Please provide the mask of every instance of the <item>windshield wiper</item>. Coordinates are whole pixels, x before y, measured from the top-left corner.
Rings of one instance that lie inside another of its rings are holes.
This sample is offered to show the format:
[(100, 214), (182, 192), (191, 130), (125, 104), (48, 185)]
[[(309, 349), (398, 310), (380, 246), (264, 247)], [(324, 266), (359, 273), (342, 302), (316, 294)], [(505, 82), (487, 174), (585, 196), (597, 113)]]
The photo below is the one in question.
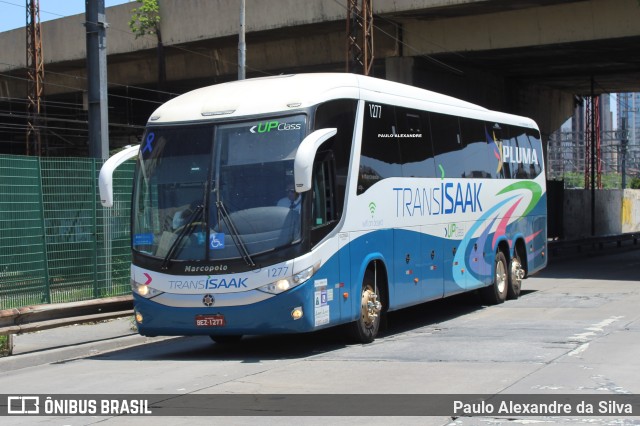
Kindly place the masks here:
[(236, 245), (239, 249), (240, 253), (245, 261), (249, 266), (255, 267), (256, 265), (252, 259), (244, 243), (240, 237), (238, 231), (233, 222), (221, 199), (220, 199), (215, 202), (218, 210), (221, 214), (222, 218), (230, 232), (233, 240)]
[(191, 214), (188, 218), (185, 225), (181, 228), (180, 232), (175, 240), (170, 247), (161, 265), (161, 269), (166, 270), (170, 261), (173, 257), (180, 244), (184, 237), (193, 233), (194, 226), (192, 226), (202, 215), (204, 209), (204, 205), (199, 205), (194, 208)]

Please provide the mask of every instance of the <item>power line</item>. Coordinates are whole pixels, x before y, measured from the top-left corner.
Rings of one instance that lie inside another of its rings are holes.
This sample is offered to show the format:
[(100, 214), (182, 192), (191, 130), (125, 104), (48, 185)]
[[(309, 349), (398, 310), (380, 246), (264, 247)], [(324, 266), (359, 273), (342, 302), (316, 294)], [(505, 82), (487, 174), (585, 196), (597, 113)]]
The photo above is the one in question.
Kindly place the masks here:
[[(0, 3), (8, 4), (10, 5), (19, 7), (23, 9), (26, 9), (24, 3), (20, 4), (18, 4), (11, 2), (3, 0), (0, 0)], [(47, 11), (40, 9), (40, 12), (42, 12), (59, 17), (65, 17), (65, 15), (63, 15), (53, 12)], [(17, 27), (20, 28), (22, 27)]]
[[(138, 98), (128, 96), (116, 95), (112, 93), (107, 95), (109, 96), (145, 102), (160, 104), (164, 103), (161, 101), (156, 101), (148, 99)], [(75, 91), (84, 91), (84, 89), (55, 83), (48, 82), (44, 84), (55, 87), (58, 87)], [(13, 79), (25, 81), (28, 79), (4, 73), (0, 73), (0, 76)], [(134, 88), (135, 87), (125, 85), (124, 87)], [(168, 93), (167, 91), (163, 93)]]
[[(88, 124), (88, 120), (66, 119), (46, 116), (41, 118), (41, 121), (47, 121), (60, 122), (80, 124)], [(119, 123), (111, 123), (108, 125), (112, 126), (126, 128), (144, 129), (146, 126), (129, 124)], [(0, 112), (0, 117), (23, 118), (29, 117), (25, 114), (17, 114), (13, 113), (9, 114)]]

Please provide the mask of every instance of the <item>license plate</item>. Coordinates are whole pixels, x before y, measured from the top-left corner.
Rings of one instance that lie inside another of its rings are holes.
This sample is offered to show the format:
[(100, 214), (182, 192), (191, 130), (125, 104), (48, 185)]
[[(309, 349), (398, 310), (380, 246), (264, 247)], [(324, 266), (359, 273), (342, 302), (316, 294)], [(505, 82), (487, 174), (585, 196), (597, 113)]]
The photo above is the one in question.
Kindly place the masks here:
[(197, 327), (225, 327), (226, 323), (224, 316), (220, 314), (214, 315), (196, 315), (195, 319), (195, 323)]

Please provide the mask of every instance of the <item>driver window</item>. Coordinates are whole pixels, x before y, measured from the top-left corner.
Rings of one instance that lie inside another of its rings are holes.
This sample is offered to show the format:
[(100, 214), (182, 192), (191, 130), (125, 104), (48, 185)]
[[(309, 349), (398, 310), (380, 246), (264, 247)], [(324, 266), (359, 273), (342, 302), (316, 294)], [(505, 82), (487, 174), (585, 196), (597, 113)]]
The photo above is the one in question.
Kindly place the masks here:
[(333, 229), (339, 219), (340, 215), (337, 208), (337, 197), (335, 181), (335, 162), (331, 152), (321, 152), (314, 165), (312, 184), (311, 217), (311, 241), (312, 245), (318, 242)]
[(314, 166), (313, 180), (312, 185), (313, 194), (312, 207), (312, 228), (316, 228), (327, 224), (337, 219), (334, 183), (332, 179), (333, 159), (330, 153), (325, 154), (327, 158), (322, 161), (317, 162)]

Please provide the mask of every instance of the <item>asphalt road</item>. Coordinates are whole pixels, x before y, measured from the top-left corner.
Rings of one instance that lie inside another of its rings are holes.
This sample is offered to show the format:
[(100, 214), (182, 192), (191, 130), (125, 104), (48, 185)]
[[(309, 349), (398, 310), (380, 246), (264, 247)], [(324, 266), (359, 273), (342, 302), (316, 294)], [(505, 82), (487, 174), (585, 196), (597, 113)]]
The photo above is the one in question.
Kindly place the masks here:
[[(60, 344), (53, 350), (30, 348), (11, 358), (0, 359), (0, 394), (80, 394), (86, 396), (102, 394), (167, 395), (228, 394), (371, 394), (371, 401), (361, 397), (357, 402), (374, 407), (384, 402), (384, 394), (542, 394), (619, 395), (640, 394), (640, 249), (614, 255), (559, 261), (523, 283), (523, 295), (517, 300), (490, 307), (482, 306), (473, 294), (420, 305), (389, 315), (388, 328), (370, 345), (351, 345), (338, 330), (303, 335), (247, 338), (233, 346), (216, 345), (206, 337), (163, 338), (148, 341), (122, 330), (123, 337), (103, 337), (88, 345)], [(577, 414), (539, 417), (513, 416), (348, 417), (288, 416), (248, 417), (120, 417), (115, 416), (55, 417), (4, 417), (0, 424), (40, 424), (78, 425), (95, 424), (201, 424), (350, 424), (490, 425), (535, 423), (577, 425), (640, 424), (640, 412), (634, 417), (617, 415), (581, 417)], [(110, 325), (83, 326), (83, 333), (97, 336), (99, 327), (122, 327), (122, 321)], [(66, 334), (78, 336), (78, 328), (68, 328)], [(31, 340), (48, 338), (44, 334)]]

